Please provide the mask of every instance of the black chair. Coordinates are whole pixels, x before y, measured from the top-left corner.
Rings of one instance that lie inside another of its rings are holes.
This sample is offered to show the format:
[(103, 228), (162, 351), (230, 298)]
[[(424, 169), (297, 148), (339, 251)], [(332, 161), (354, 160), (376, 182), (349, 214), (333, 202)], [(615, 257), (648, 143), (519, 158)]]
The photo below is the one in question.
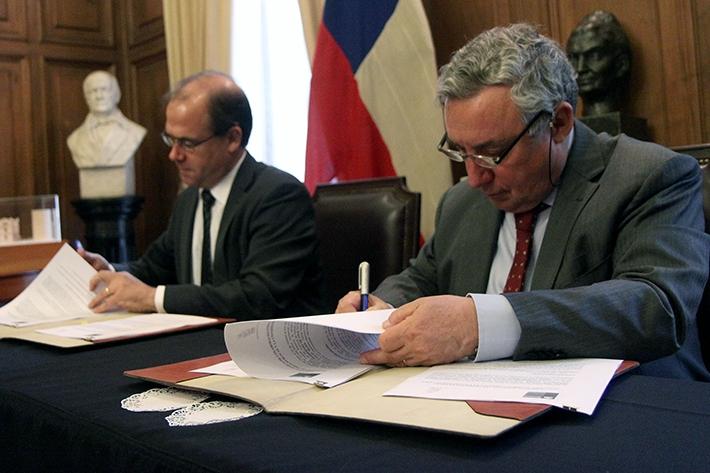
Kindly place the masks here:
[(349, 291), (358, 289), (358, 266), (363, 260), (370, 263), (370, 290), (374, 289), (387, 276), (398, 273), (408, 266), (410, 258), (415, 257), (419, 247), (420, 229), (420, 194), (407, 190), (405, 177), (352, 181), (318, 186), (313, 198), (315, 210), (316, 225), (320, 240), (320, 250), (326, 289), (326, 304), (330, 309), (335, 310), (338, 300)]

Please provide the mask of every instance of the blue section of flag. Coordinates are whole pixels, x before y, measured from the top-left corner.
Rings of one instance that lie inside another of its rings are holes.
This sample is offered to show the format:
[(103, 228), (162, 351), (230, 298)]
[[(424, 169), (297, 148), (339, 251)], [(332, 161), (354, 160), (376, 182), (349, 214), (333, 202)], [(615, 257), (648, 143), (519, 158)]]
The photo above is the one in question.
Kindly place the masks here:
[(349, 62), (354, 75), (382, 31), (384, 26), (391, 16), (397, 4), (397, 0), (327, 0), (323, 11), (323, 22), (343, 51)]

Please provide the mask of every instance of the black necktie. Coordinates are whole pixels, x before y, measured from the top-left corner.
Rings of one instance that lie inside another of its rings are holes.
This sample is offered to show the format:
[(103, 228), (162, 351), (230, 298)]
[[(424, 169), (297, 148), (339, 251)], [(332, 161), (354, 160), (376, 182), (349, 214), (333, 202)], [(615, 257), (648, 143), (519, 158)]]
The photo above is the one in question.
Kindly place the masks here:
[(201, 266), (201, 285), (210, 284), (212, 281), (212, 267), (211, 252), (210, 237), (211, 215), (211, 210), (214, 203), (215, 199), (208, 189), (203, 189), (201, 195), (203, 203), (203, 234)]

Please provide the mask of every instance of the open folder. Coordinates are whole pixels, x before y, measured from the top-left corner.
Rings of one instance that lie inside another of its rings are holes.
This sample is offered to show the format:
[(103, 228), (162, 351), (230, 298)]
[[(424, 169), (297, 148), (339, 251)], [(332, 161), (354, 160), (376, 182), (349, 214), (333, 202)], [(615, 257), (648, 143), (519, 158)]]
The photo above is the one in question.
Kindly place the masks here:
[(97, 315), (87, 307), (94, 295), (89, 289), (89, 282), (97, 271), (65, 243), (58, 250), (31, 284), (5, 306), (0, 307), (0, 339), (11, 338), (65, 348), (84, 346), (176, 332), (203, 327), (223, 324), (234, 319), (201, 317), (178, 314), (139, 314), (124, 312), (111, 312)]
[[(421, 373), (428, 368), (396, 368), (376, 369), (346, 383), (328, 389), (299, 382), (213, 375), (195, 371), (230, 359), (229, 354), (224, 354), (149, 368), (125, 371), (126, 376), (174, 387), (220, 394), (241, 399), (261, 405), (266, 412), (274, 414), (292, 414), (324, 416), (359, 420), (482, 437), (494, 437), (527, 421), (551, 409), (548, 405), (501, 402), (457, 401), (382, 396), (385, 392), (412, 376)], [(636, 366), (637, 362), (624, 362), (617, 371), (617, 375)]]

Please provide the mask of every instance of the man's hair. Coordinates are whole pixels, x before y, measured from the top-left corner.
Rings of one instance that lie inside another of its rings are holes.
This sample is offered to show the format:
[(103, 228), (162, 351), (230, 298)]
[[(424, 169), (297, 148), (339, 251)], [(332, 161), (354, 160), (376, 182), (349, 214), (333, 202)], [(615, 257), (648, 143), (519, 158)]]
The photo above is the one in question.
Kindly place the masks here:
[[(450, 99), (466, 99), (476, 95), (487, 86), (502, 85), (511, 86), (511, 97), (523, 116), (523, 121), (529, 121), (540, 109), (552, 112), (559, 103), (566, 101), (576, 108), (578, 90), (575, 72), (562, 49), (555, 41), (540, 34), (535, 27), (529, 24), (522, 23), (487, 30), (470, 41), (456, 52), (449, 63), (443, 66), (439, 72), (437, 97), (442, 106)], [(541, 120), (530, 133), (536, 133), (548, 124)]]
[(215, 135), (223, 135), (233, 126), (238, 124), (242, 130), (241, 147), (247, 147), (252, 128), (252, 115), (250, 106), (247, 96), (243, 91), (229, 75), (218, 71), (207, 70), (189, 76), (181, 80), (164, 96), (163, 100), (165, 105), (174, 99), (186, 98), (184, 90), (188, 84), (207, 77), (222, 77), (227, 79), (235, 86), (221, 88), (210, 94), (208, 105), (208, 109), (212, 130)]

